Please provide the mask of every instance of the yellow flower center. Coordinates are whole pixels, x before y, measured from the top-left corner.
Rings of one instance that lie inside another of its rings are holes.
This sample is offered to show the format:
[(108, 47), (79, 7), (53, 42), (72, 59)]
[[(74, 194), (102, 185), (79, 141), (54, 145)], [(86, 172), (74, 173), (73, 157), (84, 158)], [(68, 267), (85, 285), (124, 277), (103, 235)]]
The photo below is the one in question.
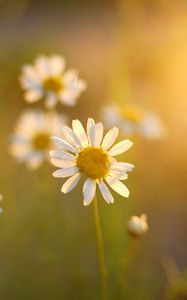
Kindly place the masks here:
[(44, 132), (40, 132), (36, 134), (33, 138), (32, 142), (34, 149), (39, 151), (43, 150), (47, 150), (49, 148), (50, 144), (50, 138), (49, 134), (48, 134)]
[(136, 123), (140, 123), (142, 120), (144, 116), (144, 114), (142, 110), (138, 107), (133, 105), (128, 105), (124, 107), (121, 111), (121, 113), (122, 117), (128, 120)]
[(77, 167), (81, 170), (79, 171), (83, 173), (88, 177), (94, 179), (99, 179), (103, 178), (108, 174), (109, 170), (109, 159), (108, 155), (105, 151), (100, 148), (90, 146), (82, 150), (77, 157)]
[(45, 79), (43, 83), (44, 89), (47, 91), (49, 91), (57, 93), (62, 90), (64, 86), (62, 78), (54, 77), (48, 77), (50, 78)]

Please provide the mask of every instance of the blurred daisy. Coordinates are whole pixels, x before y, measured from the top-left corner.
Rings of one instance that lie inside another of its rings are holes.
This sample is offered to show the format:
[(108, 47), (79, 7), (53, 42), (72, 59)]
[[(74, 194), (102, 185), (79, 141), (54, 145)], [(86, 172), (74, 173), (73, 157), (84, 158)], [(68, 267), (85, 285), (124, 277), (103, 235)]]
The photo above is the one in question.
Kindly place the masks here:
[(58, 134), (61, 127), (66, 124), (67, 120), (65, 116), (52, 112), (48, 112), (44, 113), (39, 111), (34, 111), (28, 110), (23, 113), (18, 122), (16, 126), (14, 134), (11, 137), (10, 142), (9, 151), (15, 158), (18, 162), (24, 162), (29, 169), (37, 169), (41, 165), (44, 160), (49, 158), (48, 153), (49, 150), (52, 145), (51, 135)]
[(129, 191), (125, 185), (120, 181), (127, 179), (127, 172), (132, 171), (134, 167), (132, 164), (123, 162), (117, 162), (114, 157), (126, 151), (134, 144), (128, 140), (124, 140), (113, 146), (119, 132), (118, 128), (114, 127), (103, 137), (103, 123), (95, 123), (93, 119), (89, 118), (87, 122), (87, 134), (79, 120), (73, 120), (72, 125), (72, 129), (65, 126), (62, 128), (65, 139), (62, 139), (58, 137), (53, 137), (53, 139), (59, 146), (61, 150), (54, 150), (50, 151), (51, 161), (55, 166), (60, 168), (53, 173), (53, 177), (61, 178), (70, 177), (63, 185), (61, 190), (64, 194), (70, 192), (79, 182), (81, 175), (85, 175), (86, 179), (83, 186), (83, 193), (84, 199), (83, 204), (86, 206), (92, 202), (96, 192), (96, 185), (98, 185), (103, 197), (107, 203), (113, 203), (114, 199), (107, 185), (108, 185), (119, 194), (124, 197), (129, 197)]
[(52, 108), (56, 105), (58, 101), (68, 106), (72, 106), (76, 105), (77, 99), (80, 95), (86, 88), (86, 82), (83, 80), (78, 78), (77, 70), (72, 69), (65, 71), (65, 60), (63, 56), (57, 55), (46, 56), (44, 55), (39, 55), (36, 59), (33, 65), (24, 65), (22, 69), (22, 73), (20, 77), (21, 86), (25, 91), (24, 97), (27, 102), (30, 103), (36, 102), (44, 98), (47, 107)]
[(136, 216), (132, 216), (130, 219), (127, 224), (128, 230), (128, 232), (132, 235), (137, 237), (142, 235), (146, 233), (148, 230), (147, 216), (144, 214), (143, 213), (140, 217)]
[[(1, 193), (0, 196), (0, 203), (3, 199), (3, 197)], [(4, 212), (3, 211), (3, 208), (1, 206), (0, 208), (0, 213)]]
[(162, 138), (166, 134), (166, 130), (160, 118), (154, 114), (143, 110), (142, 108), (136, 105), (126, 105), (122, 107), (115, 105), (109, 105), (103, 108), (103, 118), (107, 126), (113, 126), (113, 124), (117, 124), (119, 128), (123, 130), (124, 134), (131, 135), (135, 134), (139, 134), (150, 140), (158, 139)]

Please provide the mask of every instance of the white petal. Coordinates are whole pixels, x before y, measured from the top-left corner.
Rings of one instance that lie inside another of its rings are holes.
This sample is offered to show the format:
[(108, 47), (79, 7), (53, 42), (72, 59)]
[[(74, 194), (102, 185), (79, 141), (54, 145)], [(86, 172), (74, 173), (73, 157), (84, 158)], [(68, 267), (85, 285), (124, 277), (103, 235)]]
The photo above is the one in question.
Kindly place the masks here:
[(103, 197), (107, 203), (114, 203), (114, 199), (111, 193), (105, 183), (101, 180), (101, 181), (98, 182), (99, 188), (101, 192)]
[(59, 101), (63, 104), (67, 105), (68, 106), (75, 106), (76, 104), (78, 95), (75, 95), (75, 94), (71, 92), (72, 91), (67, 89), (65, 90), (58, 95), (59, 99)]
[(38, 75), (39, 73), (40, 78), (44, 79), (51, 75), (50, 73), (51, 73), (49, 57), (48, 57), (45, 55), (40, 55), (36, 58), (35, 63), (35, 67), (37, 71)]
[(110, 170), (109, 174), (108, 175), (108, 176), (114, 178), (112, 179), (122, 180), (126, 180), (128, 178), (128, 174), (124, 171), (116, 170)]
[(24, 96), (25, 100), (29, 103), (33, 103), (41, 99), (43, 95), (43, 93), (41, 91), (37, 90), (30, 90), (26, 92), (25, 91)]
[(60, 150), (51, 150), (49, 153), (50, 157), (58, 159), (66, 160), (75, 161), (76, 157), (73, 155), (67, 152)]
[(64, 150), (69, 151), (75, 153), (77, 153), (78, 152), (76, 148), (74, 148), (71, 144), (64, 140), (58, 137), (54, 136), (53, 138), (52, 136), (52, 140), (61, 146)]
[(124, 197), (129, 197), (129, 191), (128, 189), (123, 183), (116, 179), (111, 177), (107, 177), (106, 179), (107, 183), (111, 186), (111, 188), (119, 194)]
[(66, 126), (63, 126), (62, 130), (64, 135), (68, 142), (72, 144), (73, 146), (77, 147), (81, 147), (80, 141), (79, 140), (75, 134), (72, 129)]
[(103, 124), (100, 122), (96, 124), (95, 128), (96, 132), (95, 137), (95, 144), (93, 145), (98, 146), (100, 145), (103, 138)]
[(57, 95), (56, 97), (55, 93), (51, 92), (48, 92), (46, 97), (45, 100), (46, 107), (50, 109), (54, 107), (57, 103)]
[(71, 176), (77, 173), (79, 170), (77, 167), (69, 167), (71, 168), (59, 169), (54, 172), (53, 171), (53, 176), (57, 178), (62, 178)]
[(133, 144), (130, 140), (126, 139), (127, 140), (124, 140), (118, 143), (112, 147), (108, 153), (110, 154), (108, 155), (114, 156), (118, 155), (126, 151), (130, 148), (131, 148)]
[(22, 73), (20, 77), (19, 78), (21, 85), (23, 89), (29, 89), (39, 90), (40, 92), (41, 88), (41, 82), (39, 77), (34, 67), (30, 65), (24, 65), (22, 68)]
[(80, 173), (77, 173), (71, 177), (64, 183), (62, 187), (61, 192), (65, 193), (69, 193), (70, 191), (74, 189), (74, 188), (78, 183), (80, 179), (81, 176)]
[(83, 202), (84, 206), (88, 206), (92, 201), (95, 195), (96, 189), (96, 182), (93, 180), (89, 178), (85, 181), (83, 188), (83, 192), (84, 200)]
[(66, 168), (76, 166), (76, 162), (74, 161), (69, 160), (65, 160), (53, 158), (51, 158), (51, 163), (55, 166), (59, 168)]
[(70, 69), (64, 73), (64, 81), (65, 85), (68, 85), (76, 82), (78, 76), (77, 72), (78, 71), (74, 69)]
[(23, 77), (28, 78), (35, 79), (33, 80), (38, 79), (37, 73), (35, 69), (32, 65), (28, 64), (24, 64), (26, 65), (23, 65), (22, 69)]
[(64, 57), (63, 57), (59, 55), (52, 55), (51, 57), (50, 55), (50, 60), (49, 60), (51, 72), (51, 75), (56, 76), (54, 75), (59, 75), (64, 71), (65, 65), (65, 61)]
[(95, 128), (95, 122), (92, 118), (88, 118), (87, 125), (87, 133), (89, 144), (90, 146), (94, 146), (95, 142), (95, 133), (96, 135)]
[(113, 127), (105, 136), (102, 143), (102, 148), (106, 150), (108, 150), (114, 143), (119, 133), (119, 129), (115, 127)]
[(38, 154), (34, 154), (31, 158), (29, 158), (27, 162), (26, 160), (26, 165), (29, 170), (34, 170), (38, 169), (41, 165), (43, 161), (44, 157), (42, 154), (36, 153)]
[(87, 87), (87, 83), (83, 80), (78, 78), (78, 74), (76, 70), (71, 69), (71, 70), (66, 71), (64, 75), (64, 80), (65, 88), (69, 90), (75, 95), (79, 96)]
[(85, 81), (81, 79), (77, 79), (75, 82), (75, 87), (78, 93), (80, 93), (84, 91), (85, 89), (86, 91), (87, 85), (86, 81)]
[(124, 171), (128, 172), (133, 171), (134, 167), (135, 167), (134, 165), (130, 163), (120, 162), (115, 162), (115, 161), (111, 163), (110, 168), (112, 170), (117, 170)]
[(78, 120), (73, 120), (72, 123), (72, 127), (74, 132), (79, 139), (80, 142), (83, 147), (89, 146), (88, 145), (88, 141), (86, 133), (80, 121)]

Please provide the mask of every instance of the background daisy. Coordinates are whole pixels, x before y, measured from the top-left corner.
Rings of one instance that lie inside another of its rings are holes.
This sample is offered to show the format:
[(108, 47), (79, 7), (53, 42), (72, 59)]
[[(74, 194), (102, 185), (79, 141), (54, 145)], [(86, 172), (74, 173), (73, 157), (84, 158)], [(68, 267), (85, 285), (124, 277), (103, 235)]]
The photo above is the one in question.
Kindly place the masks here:
[(113, 104), (103, 107), (103, 119), (108, 126), (112, 126), (115, 124), (126, 134), (131, 135), (138, 134), (150, 140), (160, 139), (164, 137), (166, 133), (166, 130), (160, 118), (156, 114), (143, 110), (140, 106), (136, 105), (129, 105), (117, 106), (117, 104)]
[(96, 186), (97, 184), (103, 197), (107, 203), (113, 203), (114, 199), (107, 186), (109, 186), (120, 195), (124, 197), (129, 197), (129, 191), (125, 185), (120, 181), (127, 179), (127, 172), (133, 170), (134, 166), (131, 164), (123, 162), (117, 162), (115, 158), (118, 155), (126, 151), (134, 144), (128, 140), (124, 140), (113, 146), (114, 143), (117, 138), (119, 132), (118, 128), (114, 127), (103, 137), (103, 123), (95, 123), (93, 119), (89, 118), (87, 122), (87, 134), (79, 120), (73, 120), (72, 125), (72, 129), (65, 126), (62, 129), (65, 139), (62, 139), (58, 137), (53, 137), (53, 140), (58, 144), (61, 149), (59, 150), (54, 150), (50, 151), (51, 161), (54, 165), (60, 168), (52, 174), (54, 177), (61, 178), (70, 177), (63, 185), (61, 190), (64, 194), (70, 192), (78, 183), (83, 174), (87, 178), (83, 186), (84, 205), (89, 205), (92, 201), (96, 192)]
[(14, 158), (19, 162), (24, 162), (29, 169), (37, 169), (42, 163), (46, 159), (48, 159), (48, 151), (52, 145), (51, 135), (59, 133), (59, 128), (67, 122), (67, 117), (64, 115), (60, 115), (56, 113), (52, 112), (46, 112), (26, 110), (21, 116), (15, 128), (15, 132), (10, 139), (9, 151)]
[(45, 101), (46, 107), (51, 108), (55, 106), (58, 101), (68, 106), (75, 106), (77, 99), (80, 95), (86, 88), (86, 82), (83, 80), (78, 78), (78, 74), (76, 70), (72, 69), (65, 71), (65, 60), (63, 56), (57, 55), (45, 56), (47, 55), (39, 55), (35, 60), (33, 65), (24, 65), (22, 69), (22, 73), (20, 77), (21, 86), (25, 90), (24, 97), (27, 102), (30, 103), (36, 102), (42, 99), (46, 100)]

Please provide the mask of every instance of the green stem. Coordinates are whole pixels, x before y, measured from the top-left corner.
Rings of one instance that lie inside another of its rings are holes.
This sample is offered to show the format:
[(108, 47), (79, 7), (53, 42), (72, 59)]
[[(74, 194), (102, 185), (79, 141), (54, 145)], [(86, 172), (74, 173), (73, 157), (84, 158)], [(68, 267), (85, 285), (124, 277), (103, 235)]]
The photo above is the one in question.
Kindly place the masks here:
[(105, 259), (104, 248), (102, 233), (100, 218), (99, 212), (98, 201), (96, 197), (96, 195), (93, 201), (94, 217), (96, 232), (97, 245), (98, 253), (98, 264), (99, 270), (100, 288), (100, 299), (102, 300), (106, 300), (108, 299), (107, 290), (107, 275)]
[(119, 294), (119, 299), (126, 299), (124, 294), (125, 290), (125, 287), (127, 279), (127, 275), (129, 272), (129, 266), (131, 262), (131, 260), (134, 254), (136, 246), (136, 242), (135, 238), (131, 237), (128, 243), (127, 248), (121, 262), (121, 270), (119, 280), (119, 286), (118, 290)]

